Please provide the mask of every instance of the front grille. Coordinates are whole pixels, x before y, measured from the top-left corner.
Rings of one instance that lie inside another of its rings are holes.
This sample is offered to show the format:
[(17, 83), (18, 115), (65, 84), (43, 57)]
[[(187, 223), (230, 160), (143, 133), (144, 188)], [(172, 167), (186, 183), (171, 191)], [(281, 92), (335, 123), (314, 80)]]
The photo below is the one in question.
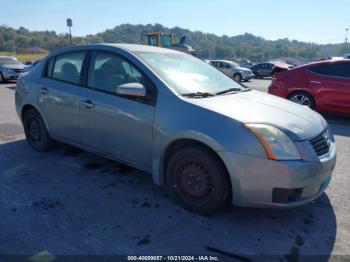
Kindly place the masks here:
[(323, 132), (323, 133), (316, 137), (309, 140), (317, 155), (320, 156), (324, 155), (328, 153), (330, 148), (330, 140), (327, 129), (326, 131)]
[(24, 69), (13, 69), (13, 71), (15, 71), (17, 73), (23, 73), (24, 71)]

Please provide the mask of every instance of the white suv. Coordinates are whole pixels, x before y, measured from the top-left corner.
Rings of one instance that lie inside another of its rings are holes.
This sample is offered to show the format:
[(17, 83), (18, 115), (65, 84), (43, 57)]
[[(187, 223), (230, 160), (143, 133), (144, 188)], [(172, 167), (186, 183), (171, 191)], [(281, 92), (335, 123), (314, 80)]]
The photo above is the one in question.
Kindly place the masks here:
[(221, 71), (223, 72), (237, 81), (248, 81), (253, 78), (254, 74), (253, 73), (250, 69), (242, 67), (238, 64), (236, 62), (224, 60), (210, 60), (209, 63), (217, 68)]

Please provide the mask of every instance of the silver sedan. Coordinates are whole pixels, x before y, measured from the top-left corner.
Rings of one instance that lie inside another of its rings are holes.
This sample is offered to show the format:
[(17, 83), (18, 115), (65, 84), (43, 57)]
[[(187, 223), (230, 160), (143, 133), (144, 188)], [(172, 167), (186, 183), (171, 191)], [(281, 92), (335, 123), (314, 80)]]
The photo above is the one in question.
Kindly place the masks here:
[(15, 101), (18, 114), (23, 123), (28, 143), (34, 150), (45, 151), (57, 140), (76, 146), (114, 160), (123, 162), (151, 173), (155, 184), (166, 185), (174, 198), (187, 209), (203, 214), (211, 213), (228, 205), (268, 207), (292, 207), (306, 204), (321, 195), (329, 183), (336, 160), (336, 148), (333, 136), (325, 120), (317, 113), (307, 108), (274, 96), (247, 89), (210, 65), (192, 56), (172, 50), (140, 45), (117, 44), (109, 45), (100, 44), (70, 47), (53, 52), (17, 82)]

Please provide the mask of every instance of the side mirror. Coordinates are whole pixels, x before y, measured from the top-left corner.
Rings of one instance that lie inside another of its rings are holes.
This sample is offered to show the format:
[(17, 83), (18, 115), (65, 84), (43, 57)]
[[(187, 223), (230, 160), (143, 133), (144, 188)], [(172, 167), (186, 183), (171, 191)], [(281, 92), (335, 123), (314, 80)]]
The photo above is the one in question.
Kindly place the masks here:
[(146, 95), (146, 87), (143, 85), (139, 83), (126, 83), (128, 84), (123, 84), (118, 86), (116, 89), (117, 96), (118, 95), (124, 96), (139, 97), (145, 97)]

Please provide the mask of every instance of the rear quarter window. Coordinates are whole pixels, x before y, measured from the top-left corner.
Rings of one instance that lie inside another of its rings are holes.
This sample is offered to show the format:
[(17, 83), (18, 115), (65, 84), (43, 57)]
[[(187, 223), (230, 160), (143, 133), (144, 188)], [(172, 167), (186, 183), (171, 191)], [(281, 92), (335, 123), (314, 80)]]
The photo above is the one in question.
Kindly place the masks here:
[(52, 58), (48, 60), (46, 64), (45, 75), (45, 77), (51, 78), (52, 76), (54, 62), (54, 58)]

